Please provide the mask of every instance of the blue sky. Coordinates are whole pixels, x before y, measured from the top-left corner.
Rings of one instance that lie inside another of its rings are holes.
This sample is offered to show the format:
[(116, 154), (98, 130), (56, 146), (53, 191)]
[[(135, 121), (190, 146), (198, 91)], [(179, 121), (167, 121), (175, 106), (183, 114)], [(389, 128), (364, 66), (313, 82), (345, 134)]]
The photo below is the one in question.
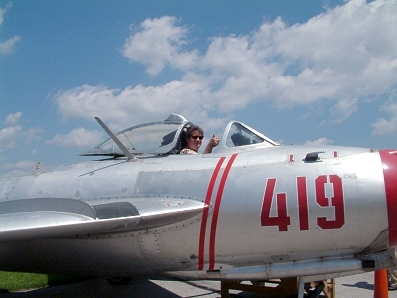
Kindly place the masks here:
[(397, 148), (397, 0), (365, 1), (310, 0), (224, 1), (88, 1), (72, 0), (64, 1), (36, 0), (0, 1), (0, 172), (33, 167), (39, 161), (44, 165), (78, 162), (88, 159), (77, 155), (92, 148), (107, 137), (93, 118), (98, 115), (114, 132), (139, 123), (166, 119), (170, 113), (178, 113), (204, 128), (206, 135), (221, 134), (229, 119), (242, 121), (284, 145), (312, 143), (379, 148)]

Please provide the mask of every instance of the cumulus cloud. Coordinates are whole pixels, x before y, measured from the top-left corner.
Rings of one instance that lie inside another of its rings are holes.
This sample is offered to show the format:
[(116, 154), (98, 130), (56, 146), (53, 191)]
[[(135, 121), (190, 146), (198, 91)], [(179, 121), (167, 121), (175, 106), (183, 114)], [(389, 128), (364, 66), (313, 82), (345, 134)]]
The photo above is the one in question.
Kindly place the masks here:
[(0, 7), (0, 27), (4, 21), (4, 17), (9, 8), (13, 7), (12, 6), (12, 3), (8, 3), (4, 8)]
[(330, 145), (334, 143), (333, 141), (324, 137), (313, 141), (306, 141), (305, 145)]
[(15, 36), (3, 42), (0, 42), (0, 53), (4, 54), (5, 55), (12, 53), (15, 50), (17, 41), (20, 41), (20, 37), (19, 36)]
[(175, 17), (168, 16), (145, 20), (126, 40), (122, 50), (123, 55), (132, 62), (145, 64), (148, 74), (157, 75), (167, 67), (184, 71), (182, 76), (159, 86), (129, 86), (121, 90), (112, 89), (105, 86), (92, 86), (86, 85), (57, 93), (56, 100), (63, 117), (91, 118), (106, 113), (105, 120), (115, 123), (135, 123), (150, 115), (154, 118), (175, 111), (198, 117), (201, 122), (210, 118), (207, 113), (215, 110), (226, 114), (244, 108), (252, 102), (272, 104), (280, 108), (291, 108), (298, 105), (307, 105), (325, 100), (334, 104), (329, 111), (329, 118), (339, 124), (359, 109), (360, 101), (389, 92), (397, 83), (397, 31), (389, 28), (397, 28), (397, 1), (385, 0), (372, 1), (368, 3), (364, 0), (352, 0), (314, 17), (302, 24), (288, 25), (280, 18), (262, 24), (253, 32), (243, 35), (218, 36), (210, 39), (207, 51), (201, 55), (195, 50), (189, 52), (184, 50), (190, 33), (184, 26), (179, 26)]
[(28, 143), (35, 140), (40, 140), (41, 138), (42, 129), (39, 127), (30, 127), (32, 128), (28, 128), (28, 129), (21, 132), (21, 136), (23, 137), (24, 143)]
[(10, 149), (16, 146), (20, 142), (28, 143), (34, 140), (39, 139), (42, 131), (39, 127), (34, 127), (27, 129), (23, 129), (22, 125), (18, 123), (22, 115), (21, 111), (16, 113), (7, 115), (5, 122), (6, 126), (0, 130), (0, 152)]
[[(265, 23), (249, 36), (239, 37), (231, 36), (219, 38), (212, 42), (205, 58), (207, 65), (213, 69), (223, 71), (225, 82), (218, 93), (245, 95), (246, 101), (251, 101), (257, 99), (273, 101), (278, 107), (287, 107), (299, 104), (306, 104), (325, 99), (351, 101), (351, 99), (384, 92), (397, 83), (397, 31), (389, 29), (397, 26), (397, 1), (378, 1), (367, 4), (365, 1), (357, 0), (335, 8), (313, 18), (305, 23), (288, 26), (279, 18), (272, 23)], [(348, 116), (354, 109), (352, 105), (344, 105), (347, 110), (340, 110)], [(223, 106), (228, 106), (228, 97), (222, 96), (219, 100)], [(240, 87), (246, 86), (252, 91), (248, 92)], [(337, 103), (339, 109), (344, 107)]]
[(347, 119), (352, 114), (358, 110), (358, 99), (356, 98), (347, 98), (349, 99), (344, 99), (338, 100), (336, 104), (330, 109), (330, 112), (332, 116), (333, 122), (340, 123)]
[(64, 135), (60, 134), (55, 135), (51, 140), (47, 141), (48, 144), (53, 144), (61, 146), (80, 147), (85, 147), (94, 146), (98, 144), (103, 138), (103, 134), (98, 131), (87, 130), (83, 128), (77, 128), (72, 130), (69, 134)]
[(122, 50), (123, 55), (133, 62), (140, 62), (147, 66), (147, 72), (152, 75), (158, 75), (164, 68), (168, 64), (175, 68), (188, 69), (194, 64), (197, 55), (196, 51), (188, 52), (182, 50), (182, 46), (186, 44), (186, 36), (188, 32), (187, 27), (176, 26), (177, 21), (175, 17), (165, 16), (160, 18), (148, 19), (141, 23), (140, 30), (135, 29), (132, 35), (126, 40)]
[[(0, 53), (4, 55), (10, 54), (11, 53), (15, 50), (16, 44), (17, 42), (21, 40), (22, 39), (18, 36), (14, 36), (2, 42), (0, 40)], [(12, 6), (12, 3), (9, 3), (3, 8), (0, 7), (0, 27), (4, 21), (4, 17), (9, 8), (13, 7)]]
[(37, 161), (25, 160), (24, 161), (20, 161), (15, 163), (6, 163), (2, 165), (2, 169), (5, 170), (9, 171), (12, 170), (32, 170), (36, 169), (37, 165)]
[(397, 134), (397, 102), (395, 101), (393, 102), (389, 102), (382, 107), (382, 110), (387, 112), (390, 114), (390, 118), (391, 119), (387, 120), (383, 118), (380, 119), (372, 125), (373, 130), (372, 133), (374, 135)]
[(84, 85), (58, 94), (56, 98), (61, 114), (66, 118), (70, 118), (75, 117), (93, 120), (95, 116), (99, 116), (103, 120), (110, 121), (110, 128), (117, 130), (121, 129), (136, 123), (147, 122), (148, 114), (155, 120), (177, 111), (183, 114), (195, 114), (196, 119), (202, 118), (206, 120), (206, 114), (202, 108), (194, 113), (193, 112), (198, 106), (190, 103), (202, 101), (204, 105), (210, 98), (202, 98), (203, 93), (205, 93), (206, 84), (199, 81), (172, 81), (164, 85), (150, 87), (146, 87), (139, 85), (133, 88), (129, 86), (123, 90), (113, 89), (109, 89), (104, 86), (96, 86)]
[(20, 112), (18, 112), (14, 114), (10, 114), (6, 116), (6, 118), (5, 123), (11, 125), (15, 125), (19, 120), (22, 115), (22, 113)]
[(4, 151), (5, 149), (9, 149), (15, 146), (16, 144), (16, 140), (22, 130), (22, 126), (19, 125), (15, 126), (6, 127), (0, 130), (0, 152)]

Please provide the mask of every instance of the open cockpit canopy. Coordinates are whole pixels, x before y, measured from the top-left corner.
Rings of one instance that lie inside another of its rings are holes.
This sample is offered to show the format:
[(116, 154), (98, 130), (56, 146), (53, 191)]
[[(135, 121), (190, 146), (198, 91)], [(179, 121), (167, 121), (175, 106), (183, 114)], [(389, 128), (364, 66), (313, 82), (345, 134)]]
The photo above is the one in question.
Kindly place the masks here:
[[(122, 130), (116, 134), (117, 139), (133, 154), (177, 154), (181, 149), (181, 140), (183, 133), (192, 123), (187, 120), (182, 116), (177, 114), (171, 114), (166, 120), (141, 124)], [(280, 145), (241, 122), (232, 121), (227, 125), (220, 144), (218, 150), (227, 150), (238, 147), (255, 145), (261, 147), (276, 146)], [(103, 142), (89, 151), (80, 155), (87, 156), (97, 156), (97, 155), (118, 157), (125, 156), (123, 152), (110, 137)]]
[[(182, 115), (172, 114), (165, 121), (152, 122), (138, 125), (128, 128), (117, 133), (116, 136), (131, 153), (136, 154), (164, 154), (171, 153), (174, 149), (178, 150), (177, 145), (181, 131), (185, 125), (189, 123)], [(111, 138), (109, 138), (83, 155), (93, 155), (118, 156), (124, 156), (123, 152), (118, 147)]]

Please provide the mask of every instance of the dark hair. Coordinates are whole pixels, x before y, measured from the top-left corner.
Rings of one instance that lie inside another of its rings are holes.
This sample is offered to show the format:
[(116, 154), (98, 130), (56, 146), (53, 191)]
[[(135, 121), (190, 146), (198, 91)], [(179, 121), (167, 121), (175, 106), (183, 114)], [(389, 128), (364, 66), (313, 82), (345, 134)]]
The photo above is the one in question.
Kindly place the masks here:
[(186, 134), (186, 138), (189, 138), (192, 134), (193, 131), (199, 131), (201, 135), (204, 135), (203, 129), (199, 126), (195, 125), (190, 126), (187, 130)]

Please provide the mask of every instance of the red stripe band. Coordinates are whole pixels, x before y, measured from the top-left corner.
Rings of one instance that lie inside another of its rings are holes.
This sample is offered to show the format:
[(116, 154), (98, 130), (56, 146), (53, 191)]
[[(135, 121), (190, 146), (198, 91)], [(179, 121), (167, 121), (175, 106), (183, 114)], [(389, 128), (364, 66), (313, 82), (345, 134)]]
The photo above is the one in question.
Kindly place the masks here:
[(209, 271), (214, 270), (215, 258), (215, 240), (217, 224), (220, 207), (223, 193), (227, 178), (232, 165), (237, 156), (237, 154), (233, 154), (230, 158), (225, 169), (221, 179), (217, 194), (216, 199), (214, 206), (214, 212), (211, 224), (210, 239), (209, 263)]
[(397, 150), (379, 150), (383, 168), (385, 189), (386, 195), (387, 209), (389, 232), (389, 246), (392, 247), (397, 246)]
[(209, 208), (214, 187), (216, 179), (220, 170), (222, 164), (225, 159), (225, 157), (221, 157), (218, 162), (214, 170), (208, 186), (206, 197), (205, 199), (203, 212), (202, 217), (200, 232), (199, 240), (198, 261), (198, 270), (203, 270), (204, 258), (204, 248), (206, 228), (209, 210)]

